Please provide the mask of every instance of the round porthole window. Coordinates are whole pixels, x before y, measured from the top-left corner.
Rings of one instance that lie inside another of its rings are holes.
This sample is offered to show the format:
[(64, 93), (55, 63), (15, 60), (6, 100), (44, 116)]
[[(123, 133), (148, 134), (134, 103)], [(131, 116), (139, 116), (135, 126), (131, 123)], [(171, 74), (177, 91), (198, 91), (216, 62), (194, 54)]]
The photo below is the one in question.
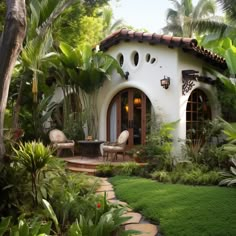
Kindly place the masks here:
[(151, 64), (154, 64), (156, 62), (156, 58), (152, 58), (151, 60)]
[(151, 57), (152, 56), (148, 53), (147, 55), (146, 53), (146, 62), (149, 62)]
[(119, 53), (117, 57), (117, 59), (121, 67), (123, 66), (124, 62), (124, 58), (123, 54)]
[(135, 66), (137, 66), (139, 62), (139, 55), (137, 51), (134, 51), (131, 56), (132, 64)]

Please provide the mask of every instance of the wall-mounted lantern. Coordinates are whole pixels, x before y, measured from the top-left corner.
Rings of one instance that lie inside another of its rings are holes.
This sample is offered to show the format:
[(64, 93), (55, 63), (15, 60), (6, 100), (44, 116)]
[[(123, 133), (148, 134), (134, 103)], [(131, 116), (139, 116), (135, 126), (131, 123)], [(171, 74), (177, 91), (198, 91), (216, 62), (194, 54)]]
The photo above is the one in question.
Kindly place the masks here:
[(168, 89), (168, 88), (170, 85), (170, 77), (168, 77), (164, 76), (164, 78), (160, 80), (161, 86), (166, 89)]

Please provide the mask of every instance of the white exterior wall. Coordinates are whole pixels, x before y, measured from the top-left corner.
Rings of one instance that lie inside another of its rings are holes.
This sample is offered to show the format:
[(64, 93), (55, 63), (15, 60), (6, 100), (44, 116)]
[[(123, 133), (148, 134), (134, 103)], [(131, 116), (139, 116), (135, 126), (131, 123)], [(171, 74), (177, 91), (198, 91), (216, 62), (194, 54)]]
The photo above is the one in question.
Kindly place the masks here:
[[(113, 97), (120, 91), (130, 87), (137, 88), (144, 92), (149, 99), (155, 112), (159, 117), (162, 120), (166, 122), (175, 121), (179, 119), (179, 97), (181, 86), (176, 78), (177, 74), (178, 59), (177, 50), (171, 49), (164, 45), (153, 46), (148, 44), (142, 43), (142, 44), (135, 42), (124, 42), (109, 49), (108, 53), (116, 59), (120, 52), (124, 57), (123, 69), (125, 73), (127, 70), (129, 73), (128, 81), (116, 74), (114, 74), (112, 81), (106, 81), (104, 85), (100, 90), (98, 99), (99, 121), (99, 139), (104, 140), (106, 139), (106, 118), (109, 105)], [(170, 86), (167, 90), (160, 86), (160, 80), (164, 78), (164, 75), (170, 77)], [(132, 55), (136, 50), (139, 54), (139, 62), (136, 67), (132, 62)], [(146, 56), (149, 52), (151, 59), (155, 57), (156, 62), (152, 64), (146, 61)]]
[[(181, 89), (181, 93), (179, 94), (180, 98), (179, 111), (179, 115), (180, 121), (175, 131), (175, 137), (176, 135), (179, 139), (179, 145), (176, 145), (176, 151), (180, 153), (181, 151), (181, 143), (183, 143), (186, 138), (186, 113), (187, 103), (190, 95), (193, 90), (198, 88), (202, 90), (207, 96), (209, 100), (211, 108), (212, 116), (213, 118), (217, 116), (218, 114), (218, 104), (216, 94), (216, 89), (211, 85), (206, 83), (194, 81), (194, 85), (192, 89), (184, 95), (182, 95), (182, 88)], [(207, 65), (206, 64), (205, 62), (195, 57), (183, 52), (181, 49), (177, 49), (179, 50), (178, 62), (178, 77), (182, 87), (181, 80), (182, 82), (182, 70), (195, 70), (199, 72), (199, 76), (200, 75), (204, 74), (202, 68)], [(212, 77), (211, 75), (208, 76)]]
[[(185, 53), (179, 48), (169, 48), (165, 45), (151, 45), (147, 43), (129, 42), (121, 42), (121, 43), (110, 48), (107, 52), (115, 58), (118, 59), (118, 55), (122, 52), (124, 58), (123, 67), (124, 72), (129, 72), (128, 80), (121, 78), (119, 74), (114, 73), (112, 81), (106, 81), (101, 89), (100, 88), (97, 104), (99, 113), (99, 140), (106, 140), (106, 135), (107, 113), (109, 105), (114, 96), (120, 91), (127, 88), (136, 88), (144, 92), (149, 99), (155, 112), (158, 116), (158, 119), (167, 122), (179, 121), (174, 132), (174, 153), (178, 155), (181, 153), (181, 143), (179, 140), (185, 140), (186, 136), (186, 107), (189, 96), (192, 90), (196, 88), (201, 88), (208, 96), (211, 102), (214, 117), (216, 113), (216, 100), (212, 86), (201, 82), (195, 82), (195, 87), (185, 95), (182, 95), (182, 70), (186, 70), (191, 69), (199, 71), (202, 74), (203, 61), (189, 54)], [(167, 90), (160, 86), (160, 80), (164, 78), (164, 75), (170, 77), (170, 86)], [(139, 56), (139, 61), (137, 67), (133, 63), (133, 58), (134, 52), (138, 52)], [(146, 54), (150, 54), (151, 58), (149, 62), (146, 61)], [(152, 57), (156, 59), (155, 63), (151, 64)]]

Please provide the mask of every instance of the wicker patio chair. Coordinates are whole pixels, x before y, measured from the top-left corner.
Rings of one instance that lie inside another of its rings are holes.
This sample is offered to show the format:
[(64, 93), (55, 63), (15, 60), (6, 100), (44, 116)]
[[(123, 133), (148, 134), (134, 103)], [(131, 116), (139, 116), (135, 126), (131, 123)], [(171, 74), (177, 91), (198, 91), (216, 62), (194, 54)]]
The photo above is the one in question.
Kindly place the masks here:
[(74, 150), (75, 144), (74, 140), (68, 140), (64, 133), (60, 130), (56, 129), (54, 129), (49, 132), (49, 138), (51, 142), (53, 147), (56, 148), (57, 152), (57, 156), (59, 156), (62, 150), (65, 149), (70, 149), (74, 157)]
[(123, 159), (124, 161), (125, 153), (126, 143), (128, 139), (129, 135), (129, 134), (128, 130), (125, 130), (121, 132), (116, 142), (106, 143), (104, 143), (102, 147), (103, 155), (103, 160), (106, 161), (109, 159), (109, 154), (113, 155), (111, 161), (114, 157), (115, 160), (117, 160), (117, 154), (121, 154), (120, 153), (123, 155)]

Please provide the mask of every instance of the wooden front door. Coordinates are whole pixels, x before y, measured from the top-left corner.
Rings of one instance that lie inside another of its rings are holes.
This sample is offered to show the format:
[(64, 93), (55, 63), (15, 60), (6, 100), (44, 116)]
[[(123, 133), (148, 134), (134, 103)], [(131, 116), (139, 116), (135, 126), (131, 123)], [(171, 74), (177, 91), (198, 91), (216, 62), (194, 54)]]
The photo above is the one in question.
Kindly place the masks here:
[(147, 118), (150, 114), (151, 110), (151, 104), (149, 100), (143, 92), (137, 89), (130, 88), (121, 91), (115, 96), (110, 105), (108, 110), (107, 121), (108, 121), (107, 126), (107, 139), (111, 141), (115, 141), (118, 136), (123, 130), (128, 129), (129, 133), (128, 147), (132, 147), (134, 145), (144, 144), (145, 143), (147, 128)]

